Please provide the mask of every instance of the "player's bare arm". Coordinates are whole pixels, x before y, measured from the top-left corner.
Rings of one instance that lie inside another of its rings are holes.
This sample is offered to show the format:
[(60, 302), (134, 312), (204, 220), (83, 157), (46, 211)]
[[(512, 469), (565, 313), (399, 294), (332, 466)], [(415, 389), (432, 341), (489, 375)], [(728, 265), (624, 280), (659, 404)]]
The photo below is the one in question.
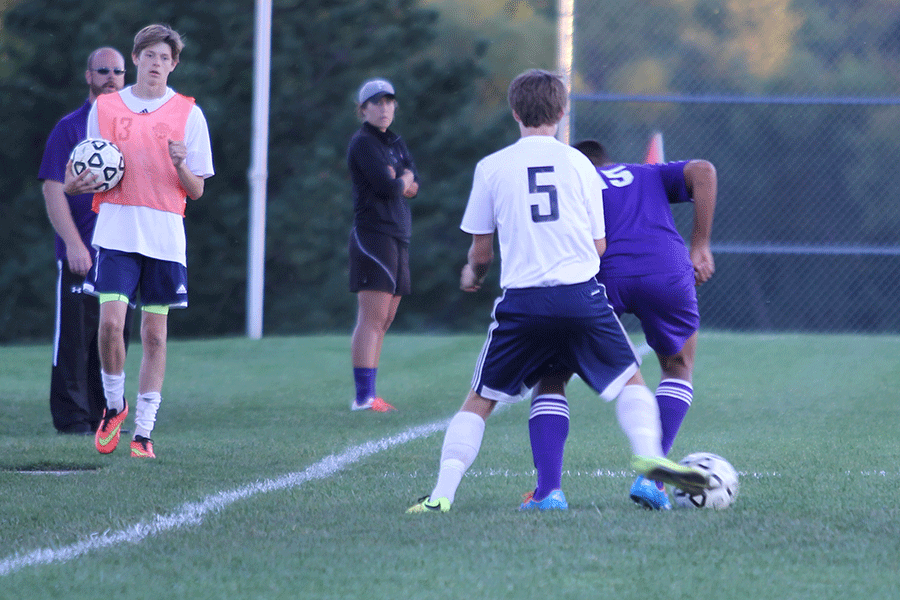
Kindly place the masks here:
[(699, 285), (709, 280), (714, 273), (715, 269), (714, 261), (710, 246), (714, 212), (717, 199), (717, 173), (713, 164), (705, 160), (692, 160), (685, 165), (684, 172), (687, 187), (694, 201), (694, 222), (690, 246), (690, 255), (694, 268), (696, 285)]
[(493, 260), (493, 234), (473, 235), (472, 243), (468, 252), (467, 261), (462, 270), (460, 280), (460, 288), (464, 291), (473, 292), (479, 290)]
[(169, 139), (168, 144), (170, 157), (175, 167), (182, 186), (191, 200), (197, 200), (203, 195), (204, 189), (204, 179), (192, 173), (189, 169), (186, 162), (187, 150), (184, 142)]

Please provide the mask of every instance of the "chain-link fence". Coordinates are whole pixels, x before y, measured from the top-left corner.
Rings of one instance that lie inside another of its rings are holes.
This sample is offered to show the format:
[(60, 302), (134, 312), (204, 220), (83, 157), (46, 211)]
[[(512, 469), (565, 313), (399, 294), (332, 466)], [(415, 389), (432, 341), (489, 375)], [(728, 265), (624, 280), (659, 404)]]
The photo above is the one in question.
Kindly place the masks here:
[[(575, 57), (570, 139), (596, 138), (604, 143), (615, 161), (642, 162), (652, 132), (662, 131), (666, 160), (704, 158), (716, 165), (720, 182), (713, 237), (717, 274), (699, 290), (703, 327), (756, 330), (860, 332), (900, 332), (900, 175), (896, 166), (900, 139), (900, 98), (872, 94), (871, 85), (856, 95), (828, 96), (809, 83), (804, 96), (796, 89), (754, 95), (748, 92), (766, 85), (760, 77), (730, 79), (720, 70), (713, 76), (714, 50), (703, 56), (683, 56), (677, 44), (640, 46), (639, 40), (658, 39), (670, 28), (678, 29), (674, 15), (648, 20), (644, 30), (633, 22), (630, 36), (610, 26), (622, 15), (618, 2), (576, 2)], [(681, 233), (689, 235), (693, 214), (690, 206), (673, 206)], [(609, 35), (588, 34), (590, 26)], [(647, 7), (665, 3), (625, 3)]]

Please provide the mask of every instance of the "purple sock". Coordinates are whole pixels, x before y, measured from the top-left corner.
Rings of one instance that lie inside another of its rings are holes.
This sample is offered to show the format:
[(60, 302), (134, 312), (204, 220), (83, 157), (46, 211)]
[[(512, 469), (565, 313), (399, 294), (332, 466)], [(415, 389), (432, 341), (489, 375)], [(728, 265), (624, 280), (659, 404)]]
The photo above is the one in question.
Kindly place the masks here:
[(552, 490), (561, 488), (561, 482), (564, 448), (569, 429), (569, 414), (567, 402), (563, 396), (553, 394), (540, 396), (532, 400), (529, 429), (534, 464), (537, 471), (537, 484), (534, 496), (534, 500), (543, 500)]
[[(693, 400), (693, 391), (692, 386), (689, 382), (678, 379), (666, 379), (661, 381), (656, 391), (656, 398), (659, 409), (662, 432), (662, 447), (664, 455), (668, 455), (674, 443), (676, 436)], [(657, 486), (662, 489), (662, 485), (657, 481)]]
[(356, 388), (356, 404), (363, 404), (367, 399), (376, 395), (376, 391), (375, 384), (376, 380), (377, 368), (354, 368), (353, 370)]
[(689, 382), (678, 379), (666, 379), (661, 381), (656, 391), (656, 398), (659, 408), (662, 431), (662, 448), (665, 455), (669, 453), (679, 430), (693, 399), (693, 389)]

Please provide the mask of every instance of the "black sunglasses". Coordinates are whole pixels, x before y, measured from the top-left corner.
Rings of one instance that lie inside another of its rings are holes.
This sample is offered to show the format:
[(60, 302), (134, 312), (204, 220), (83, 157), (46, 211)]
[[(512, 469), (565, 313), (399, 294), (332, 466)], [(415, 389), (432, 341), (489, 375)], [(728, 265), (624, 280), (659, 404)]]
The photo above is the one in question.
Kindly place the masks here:
[(91, 69), (99, 74), (104, 75), (108, 75), (112, 71), (116, 76), (121, 75), (125, 73), (125, 69), (113, 68), (115, 69), (105, 68), (99, 68), (97, 69)]

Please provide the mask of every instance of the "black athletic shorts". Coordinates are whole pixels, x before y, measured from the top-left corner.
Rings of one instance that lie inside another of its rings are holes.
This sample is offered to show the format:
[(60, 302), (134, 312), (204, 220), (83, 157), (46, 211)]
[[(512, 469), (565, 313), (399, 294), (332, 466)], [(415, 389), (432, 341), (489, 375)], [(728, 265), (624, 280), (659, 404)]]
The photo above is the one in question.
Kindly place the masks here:
[(408, 295), (411, 291), (408, 244), (384, 234), (360, 229), (354, 227), (350, 234), (349, 247), (349, 287), (351, 292), (368, 291), (381, 291), (397, 295)]

